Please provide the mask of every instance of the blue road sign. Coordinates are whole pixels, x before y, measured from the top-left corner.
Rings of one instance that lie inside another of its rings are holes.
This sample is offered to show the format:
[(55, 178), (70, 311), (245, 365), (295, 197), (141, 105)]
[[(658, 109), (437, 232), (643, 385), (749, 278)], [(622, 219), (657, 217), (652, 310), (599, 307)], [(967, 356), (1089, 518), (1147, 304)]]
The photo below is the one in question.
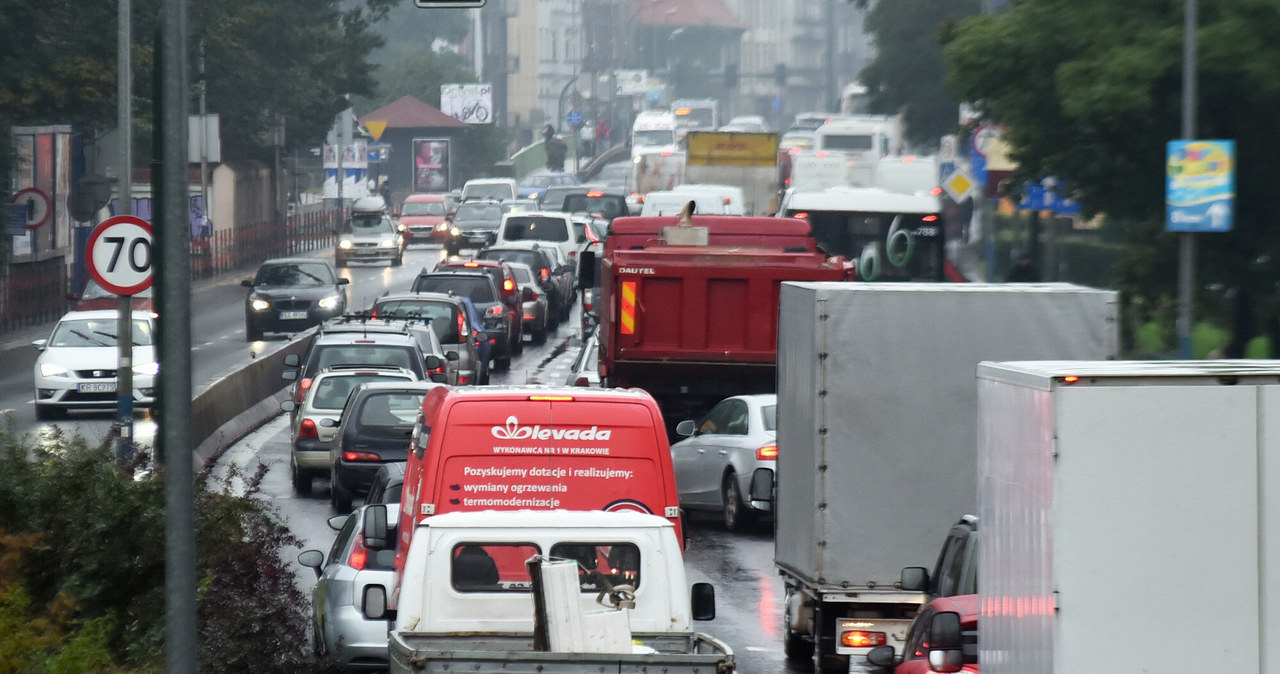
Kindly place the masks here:
[(8, 233), (15, 236), (25, 234), (27, 230), (26, 225), (28, 215), (26, 204), (7, 204), (8, 215), (7, 224)]
[(571, 109), (566, 116), (568, 124), (572, 126), (581, 126), (583, 123), (583, 115), (578, 109)]
[(1173, 232), (1225, 232), (1232, 230), (1235, 177), (1235, 140), (1178, 140), (1167, 143), (1166, 174), (1166, 230)]

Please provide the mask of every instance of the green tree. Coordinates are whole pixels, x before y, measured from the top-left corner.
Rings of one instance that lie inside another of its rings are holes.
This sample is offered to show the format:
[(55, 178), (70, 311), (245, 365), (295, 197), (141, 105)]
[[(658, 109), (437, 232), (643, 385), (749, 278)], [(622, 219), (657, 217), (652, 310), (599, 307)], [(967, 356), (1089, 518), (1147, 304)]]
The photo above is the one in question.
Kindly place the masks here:
[[(1088, 212), (1103, 212), (1126, 227), (1131, 249), (1121, 269), (1122, 287), (1152, 306), (1175, 294), (1171, 261), (1176, 259), (1176, 238), (1163, 232), (1165, 142), (1180, 137), (1183, 20), (1180, 3), (1150, 1), (1115, 3), (1104, 0), (1022, 0), (997, 15), (964, 19), (946, 49), (949, 83), (962, 100), (979, 101), (985, 118), (1003, 125), (1021, 174), (1031, 179), (1051, 175), (1067, 180), (1079, 193)], [(1196, 137), (1234, 139), (1237, 143), (1235, 227), (1231, 233), (1198, 236), (1200, 294), (1197, 311), (1235, 322), (1241, 351), (1250, 326), (1273, 319), (1280, 235), (1273, 226), (1269, 195), (1280, 178), (1280, 167), (1273, 160), (1280, 147), (1273, 120), (1280, 96), (1280, 5), (1268, 0), (1223, 0), (1201, 4), (1198, 35), (1199, 84)], [(1226, 295), (1212, 294), (1217, 286), (1228, 289)]]
[[(871, 93), (870, 107), (875, 112), (891, 114), (902, 111), (906, 123), (908, 139), (927, 147), (935, 147), (941, 135), (956, 132), (958, 101), (944, 83), (946, 68), (942, 56), (944, 39), (959, 18), (976, 14), (979, 0), (895, 0), (874, 3), (867, 15), (865, 28), (873, 37), (876, 48), (876, 57), (858, 76)], [(858, 6), (867, 7), (869, 0), (858, 0)]]

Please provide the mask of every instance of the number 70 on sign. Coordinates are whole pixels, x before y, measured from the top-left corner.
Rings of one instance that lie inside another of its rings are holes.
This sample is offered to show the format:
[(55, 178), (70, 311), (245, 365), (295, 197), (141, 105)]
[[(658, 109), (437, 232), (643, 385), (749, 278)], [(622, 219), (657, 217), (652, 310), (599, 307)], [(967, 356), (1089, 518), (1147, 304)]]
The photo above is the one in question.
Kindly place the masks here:
[(96, 227), (90, 235), (86, 245), (85, 257), (90, 276), (105, 289), (118, 295), (134, 295), (150, 287), (152, 283), (152, 229), (150, 224), (136, 216), (123, 215), (110, 218)]

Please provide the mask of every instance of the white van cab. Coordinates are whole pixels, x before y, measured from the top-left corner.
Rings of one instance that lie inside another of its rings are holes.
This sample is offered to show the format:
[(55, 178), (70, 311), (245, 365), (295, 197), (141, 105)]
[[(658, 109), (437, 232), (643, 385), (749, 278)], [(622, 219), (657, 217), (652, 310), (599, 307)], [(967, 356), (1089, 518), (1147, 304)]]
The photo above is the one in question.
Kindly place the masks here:
[[(654, 190), (645, 195), (641, 208), (640, 216), (677, 216), (691, 200), (695, 203), (694, 213), (704, 215), (723, 215), (734, 214), (729, 211), (727, 200), (724, 196), (713, 191), (683, 190)], [(735, 214), (742, 214), (740, 210)]]
[(677, 125), (675, 115), (667, 111), (650, 110), (638, 113), (632, 128), (631, 141), (631, 155), (633, 159), (639, 155), (652, 153), (677, 152)]
[(465, 183), (462, 190), (461, 201), (492, 199), (500, 202), (506, 200), (516, 200), (518, 193), (518, 184), (513, 178), (484, 178), (470, 180)]
[(536, 242), (558, 248), (567, 264), (576, 267), (579, 248), (570, 213), (549, 211), (506, 213), (499, 227), (492, 247), (499, 248), (518, 242)]

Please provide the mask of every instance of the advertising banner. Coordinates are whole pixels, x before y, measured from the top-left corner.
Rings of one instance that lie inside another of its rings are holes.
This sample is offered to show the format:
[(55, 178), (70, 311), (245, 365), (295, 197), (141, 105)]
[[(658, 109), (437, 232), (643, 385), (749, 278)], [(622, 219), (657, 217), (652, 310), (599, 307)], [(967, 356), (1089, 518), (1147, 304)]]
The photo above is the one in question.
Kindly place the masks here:
[(416, 138), (412, 140), (413, 158), (413, 191), (418, 193), (445, 192), (449, 191), (451, 154), (450, 140), (446, 138)]
[(1180, 140), (1167, 143), (1166, 180), (1166, 230), (1173, 232), (1225, 232), (1232, 230), (1235, 177), (1235, 140)]
[(485, 83), (478, 84), (441, 84), (441, 110), (450, 117), (469, 124), (483, 124), (492, 122), (492, 85)]

